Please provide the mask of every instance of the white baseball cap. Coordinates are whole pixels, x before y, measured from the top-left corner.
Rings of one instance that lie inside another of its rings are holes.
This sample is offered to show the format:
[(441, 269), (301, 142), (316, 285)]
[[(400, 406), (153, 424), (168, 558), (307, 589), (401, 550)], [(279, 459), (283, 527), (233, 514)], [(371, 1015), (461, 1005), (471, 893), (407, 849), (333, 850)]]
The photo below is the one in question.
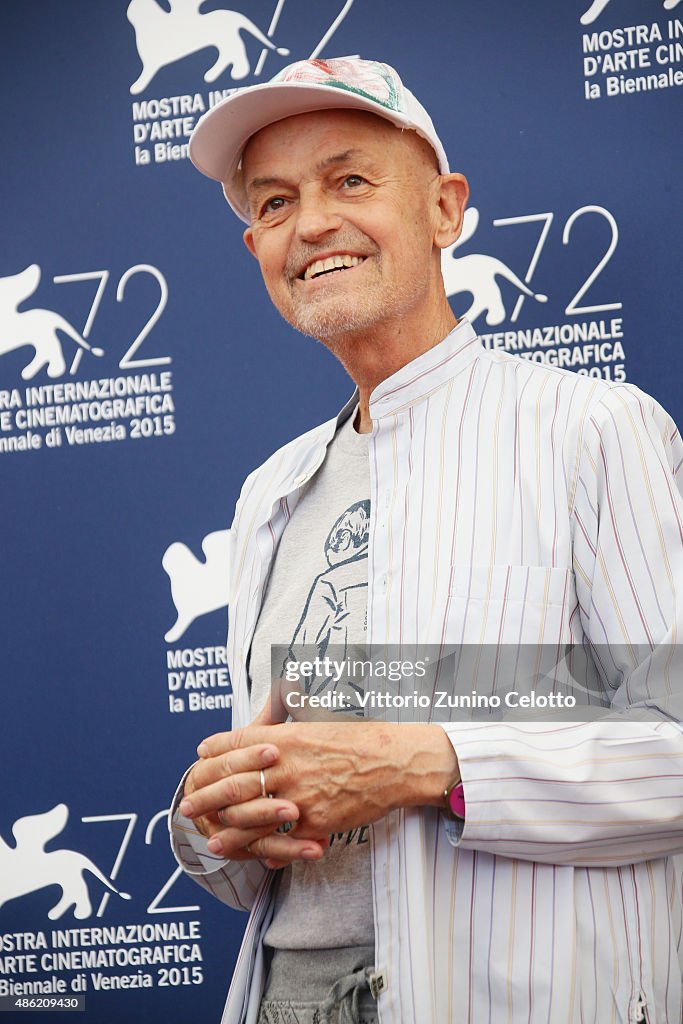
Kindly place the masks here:
[(248, 140), (261, 129), (279, 120), (298, 114), (320, 110), (344, 108), (366, 110), (386, 119), (399, 128), (414, 130), (430, 144), (435, 151), (441, 174), (449, 173), (449, 165), (445, 152), (429, 115), (413, 94), (404, 86), (397, 72), (387, 64), (355, 57), (303, 60), (285, 67), (269, 82), (235, 90), (201, 117), (191, 136), (189, 150), (191, 160), (202, 173), (222, 183), (225, 196), (232, 209), (247, 224), (251, 220), (242, 175), (241, 158)]

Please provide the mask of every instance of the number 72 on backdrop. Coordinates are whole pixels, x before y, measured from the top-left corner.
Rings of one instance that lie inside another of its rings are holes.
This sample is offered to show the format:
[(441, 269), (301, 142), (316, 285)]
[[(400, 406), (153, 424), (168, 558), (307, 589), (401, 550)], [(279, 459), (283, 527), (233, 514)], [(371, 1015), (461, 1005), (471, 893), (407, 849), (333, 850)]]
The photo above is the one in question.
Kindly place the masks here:
[[(116, 288), (116, 301), (120, 303), (124, 301), (126, 287), (132, 278), (143, 275), (151, 276), (158, 285), (159, 295), (155, 306), (150, 313), (147, 319), (119, 361), (118, 366), (122, 369), (130, 369), (166, 365), (173, 361), (170, 355), (138, 357), (139, 351), (164, 312), (168, 299), (168, 285), (162, 272), (155, 266), (148, 264), (138, 264), (129, 268), (121, 275)], [(110, 278), (110, 270), (99, 270), (54, 276), (52, 281), (56, 284), (67, 284), (88, 281), (97, 281), (98, 283), (82, 332), (84, 339), (88, 339)], [(83, 354), (83, 349), (79, 348), (76, 352), (69, 371), (72, 374), (76, 373)]]

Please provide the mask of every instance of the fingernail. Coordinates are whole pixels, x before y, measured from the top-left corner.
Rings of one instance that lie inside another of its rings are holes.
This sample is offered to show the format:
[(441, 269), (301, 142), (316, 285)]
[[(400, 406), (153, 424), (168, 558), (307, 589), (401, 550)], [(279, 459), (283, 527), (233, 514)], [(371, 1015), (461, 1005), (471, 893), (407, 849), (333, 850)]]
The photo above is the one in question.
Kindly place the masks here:
[(201, 758), (209, 756), (209, 750), (206, 744), (202, 742), (197, 748), (197, 755)]
[(279, 821), (293, 821), (298, 819), (298, 810), (294, 807), (286, 807), (279, 810), (277, 816)]
[(320, 852), (318, 848), (307, 848), (303, 850), (301, 855), (303, 859), (309, 860), (320, 859)]
[(271, 764), (276, 761), (278, 754), (277, 750), (274, 748), (266, 748), (262, 753), (262, 762), (265, 764)]
[(222, 844), (220, 840), (216, 837), (212, 837), (207, 844), (209, 850), (213, 853), (218, 854), (222, 852)]
[(179, 805), (179, 810), (181, 814), (185, 817), (191, 818), (194, 813), (194, 807), (190, 800), (184, 798)]

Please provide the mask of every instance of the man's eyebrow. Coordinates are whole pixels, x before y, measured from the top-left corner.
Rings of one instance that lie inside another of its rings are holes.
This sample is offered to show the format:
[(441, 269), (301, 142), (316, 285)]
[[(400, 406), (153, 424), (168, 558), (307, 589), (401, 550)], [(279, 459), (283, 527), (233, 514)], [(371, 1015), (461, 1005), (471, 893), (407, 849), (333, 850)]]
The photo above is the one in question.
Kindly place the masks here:
[[(316, 172), (320, 173), (336, 165), (342, 164), (350, 160), (365, 156), (362, 150), (355, 148), (351, 148), (345, 151), (331, 155), (320, 161), (315, 166)], [(261, 189), (288, 185), (287, 180), (277, 176), (266, 176), (250, 179), (246, 186), (246, 191), (252, 191)]]
[(245, 187), (247, 191), (281, 185), (286, 185), (286, 180), (278, 177), (267, 177), (256, 177), (247, 182)]

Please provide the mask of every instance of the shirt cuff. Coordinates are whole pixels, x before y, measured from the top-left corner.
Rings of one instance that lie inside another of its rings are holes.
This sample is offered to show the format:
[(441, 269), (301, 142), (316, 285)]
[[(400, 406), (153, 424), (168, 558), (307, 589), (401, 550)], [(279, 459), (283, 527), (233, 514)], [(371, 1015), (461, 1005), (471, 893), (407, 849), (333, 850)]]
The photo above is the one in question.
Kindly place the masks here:
[[(458, 846), (461, 842), (466, 822), (466, 817), (463, 819), (457, 819), (449, 817), (444, 811), (441, 815), (443, 822), (446, 835), (451, 845)], [(436, 723), (442, 726), (455, 751), (455, 745), (453, 731), (446, 727), (446, 723)], [(459, 756), (458, 761), (460, 776), (460, 781), (464, 784), (462, 776), (462, 767)], [(465, 806), (465, 813), (467, 816), (467, 810)]]
[(207, 874), (215, 871), (228, 864), (228, 859), (212, 853), (208, 848), (208, 840), (198, 829), (193, 820), (182, 815), (178, 809), (184, 795), (184, 784), (191, 767), (184, 775), (174, 796), (169, 814), (168, 823), (172, 852), (181, 867), (189, 874)]
[(446, 834), (450, 843), (455, 846), (459, 845), (461, 840), (465, 825), (465, 819), (455, 820), (449, 818), (444, 815), (444, 821)]

